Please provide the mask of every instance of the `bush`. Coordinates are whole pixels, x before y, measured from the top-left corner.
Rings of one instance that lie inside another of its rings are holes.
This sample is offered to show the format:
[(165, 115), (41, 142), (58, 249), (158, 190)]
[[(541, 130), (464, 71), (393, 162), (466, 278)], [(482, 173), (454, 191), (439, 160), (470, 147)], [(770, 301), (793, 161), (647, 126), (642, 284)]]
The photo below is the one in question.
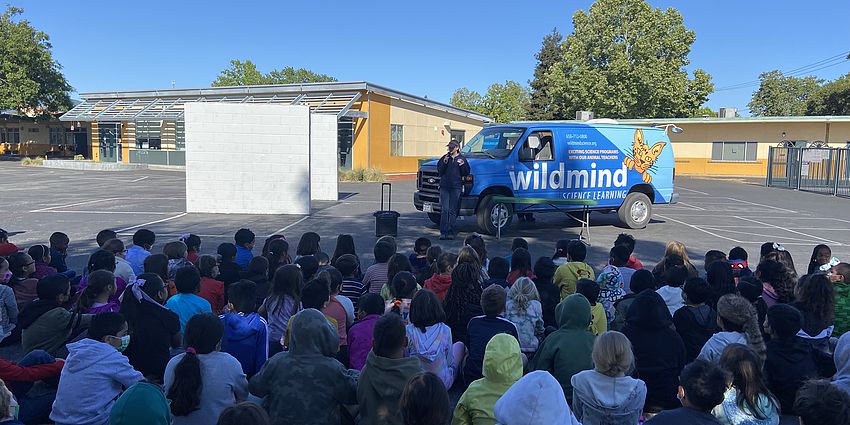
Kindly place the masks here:
[(340, 169), (338, 174), (339, 176), (339, 181), (348, 182), (381, 182), (385, 181), (385, 174), (379, 169), (369, 169), (357, 168), (352, 170)]
[(78, 161), (86, 160), (84, 159), (86, 158), (82, 155), (78, 154), (73, 157), (73, 160)]
[(20, 162), (22, 166), (41, 166), (43, 163), (43, 158), (39, 157), (30, 158), (28, 157), (23, 157)]

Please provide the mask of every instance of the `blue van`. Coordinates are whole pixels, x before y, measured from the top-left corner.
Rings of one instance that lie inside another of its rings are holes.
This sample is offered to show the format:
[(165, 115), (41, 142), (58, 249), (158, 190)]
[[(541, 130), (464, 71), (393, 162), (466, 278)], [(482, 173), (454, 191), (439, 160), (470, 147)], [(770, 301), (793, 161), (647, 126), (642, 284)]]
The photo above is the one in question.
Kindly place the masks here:
[[(556, 210), (581, 211), (588, 207), (580, 205), (556, 205), (561, 199), (588, 200), (592, 211), (617, 212), (622, 223), (629, 228), (644, 228), (651, 218), (653, 204), (675, 203), (679, 196), (674, 191), (674, 161), (671, 143), (664, 128), (620, 125), (615, 121), (603, 119), (584, 122), (519, 122), (485, 127), (462, 147), (462, 152), (469, 162), (471, 173), (461, 198), (459, 216), (476, 215), (480, 231), (494, 235), (499, 228), (509, 225), (515, 212), (513, 203), (507, 203), (503, 197), (523, 198), (537, 202), (523, 206), (523, 212), (539, 212)], [(440, 222), (439, 179), (436, 159), (421, 165), (417, 177), (417, 191), (414, 195), (415, 208), (425, 212), (434, 223)], [(546, 204), (545, 199), (553, 200), (552, 205)]]

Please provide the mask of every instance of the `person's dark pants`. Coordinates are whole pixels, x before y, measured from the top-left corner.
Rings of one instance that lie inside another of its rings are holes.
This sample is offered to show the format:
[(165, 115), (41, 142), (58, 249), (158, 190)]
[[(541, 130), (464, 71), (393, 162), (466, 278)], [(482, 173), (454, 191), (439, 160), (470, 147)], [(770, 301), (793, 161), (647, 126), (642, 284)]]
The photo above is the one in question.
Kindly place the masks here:
[[(27, 424), (32, 423), (48, 423), (52, 405), (56, 395), (55, 391), (43, 392), (32, 397), (28, 394), (33, 386), (34, 382), (13, 382), (10, 389), (15, 396), (20, 406), (19, 417), (20, 421)], [(20, 366), (25, 367), (51, 363), (55, 362), (55, 358), (43, 350), (33, 350), (22, 358), (17, 364)], [(53, 378), (44, 380), (45, 383), (55, 387), (58, 383), (58, 378)]]
[(440, 186), (440, 204), (441, 210), (440, 231), (441, 235), (452, 236), (454, 235), (454, 228), (458, 213), (461, 191), (461, 187), (444, 187)]

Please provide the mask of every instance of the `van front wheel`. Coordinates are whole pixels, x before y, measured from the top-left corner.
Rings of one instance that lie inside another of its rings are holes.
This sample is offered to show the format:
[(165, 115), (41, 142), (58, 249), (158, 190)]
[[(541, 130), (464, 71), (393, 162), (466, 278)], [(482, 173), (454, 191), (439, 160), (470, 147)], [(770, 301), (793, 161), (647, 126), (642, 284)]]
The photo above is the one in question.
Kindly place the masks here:
[(618, 215), (621, 222), (626, 226), (632, 229), (644, 229), (651, 218), (652, 212), (652, 204), (648, 197), (643, 193), (637, 192), (633, 192), (627, 196), (618, 211)]
[(493, 201), (493, 195), (488, 195), (483, 198), (479, 204), (477, 211), (477, 219), (479, 228), (484, 234), (495, 235), (500, 224), (503, 229), (511, 224), (513, 215), (513, 204), (497, 202)]

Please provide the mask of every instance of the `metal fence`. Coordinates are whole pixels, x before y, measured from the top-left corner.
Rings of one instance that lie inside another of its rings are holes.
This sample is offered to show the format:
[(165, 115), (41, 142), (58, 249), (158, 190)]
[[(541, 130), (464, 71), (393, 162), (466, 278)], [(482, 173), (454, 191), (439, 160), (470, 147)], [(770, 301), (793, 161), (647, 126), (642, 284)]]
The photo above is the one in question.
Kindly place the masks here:
[(809, 148), (771, 147), (769, 153), (766, 186), (779, 187), (822, 193), (838, 196), (850, 197), (850, 149), (844, 148)]

